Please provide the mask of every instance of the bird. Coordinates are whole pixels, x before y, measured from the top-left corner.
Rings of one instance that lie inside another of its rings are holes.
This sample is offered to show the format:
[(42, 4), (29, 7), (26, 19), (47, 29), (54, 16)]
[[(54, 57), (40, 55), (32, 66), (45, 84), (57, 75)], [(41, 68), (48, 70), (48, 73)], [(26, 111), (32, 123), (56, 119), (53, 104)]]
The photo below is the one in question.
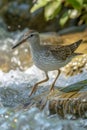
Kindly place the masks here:
[(51, 85), (50, 90), (50, 91), (54, 90), (55, 83), (59, 76), (61, 72), (61, 69), (60, 68), (65, 66), (67, 64), (76, 56), (80, 55), (82, 53), (75, 53), (75, 50), (78, 48), (82, 41), (82, 39), (79, 40), (69, 45), (56, 45), (58, 44), (51, 45), (53, 44), (49, 45), (42, 45), (41, 42), (42, 42), (40, 36), (39, 32), (34, 30), (30, 30), (24, 34), (23, 35), (21, 39), (17, 44), (12, 47), (12, 49), (14, 49), (20, 45), (26, 42), (27, 41), (29, 45), (32, 58), (33, 61), (36, 67), (37, 66), (40, 70), (44, 71), (46, 78), (36, 83), (33, 87), (31, 91), (30, 96), (34, 93), (35, 93), (39, 85), (43, 83), (48, 81), (49, 79), (48, 72), (51, 71), (57, 70), (58, 72), (56, 77), (55, 78), (55, 79)]

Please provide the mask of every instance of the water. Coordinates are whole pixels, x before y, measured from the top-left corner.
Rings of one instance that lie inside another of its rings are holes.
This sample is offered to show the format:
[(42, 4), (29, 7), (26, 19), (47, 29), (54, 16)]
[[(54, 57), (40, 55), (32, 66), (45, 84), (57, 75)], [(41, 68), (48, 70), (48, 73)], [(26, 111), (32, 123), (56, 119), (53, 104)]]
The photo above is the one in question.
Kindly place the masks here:
[[(49, 115), (49, 113), (48, 106), (45, 107), (43, 111), (41, 111), (35, 106), (34, 106), (30, 108), (25, 108), (22, 106), (30, 101), (29, 95), (30, 89), (34, 84), (37, 80), (41, 80), (45, 77), (44, 73), (33, 65), (34, 66), (30, 66), (32, 65), (31, 57), (29, 54), (29, 50), (27, 49), (27, 45), (21, 47), (17, 49), (13, 52), (11, 49), (12, 45), (15, 44), (16, 40), (15, 37), (20, 38), (18, 37), (22, 34), (19, 32), (9, 33), (3, 30), (3, 36), (1, 32), (0, 34), (0, 38), (1, 36), (0, 43), (0, 129), (7, 130), (71, 130), (86, 130), (87, 128), (87, 123), (86, 119), (76, 119), (71, 120), (71, 115), (67, 115), (67, 119), (63, 119), (58, 116), (57, 114), (53, 115)], [(82, 80), (87, 79), (87, 73), (85, 70), (82, 74), (78, 74), (78, 75), (66, 78), (66, 76), (62, 73), (56, 83), (56, 86), (66, 86), (70, 84), (75, 83)], [(48, 85), (49, 86), (52, 82), (54, 79), (56, 75), (56, 71), (54, 72), (49, 72), (49, 75), (50, 79), (48, 82), (44, 84), (44, 86)], [(25, 54), (24, 56), (23, 58), (23, 53)]]

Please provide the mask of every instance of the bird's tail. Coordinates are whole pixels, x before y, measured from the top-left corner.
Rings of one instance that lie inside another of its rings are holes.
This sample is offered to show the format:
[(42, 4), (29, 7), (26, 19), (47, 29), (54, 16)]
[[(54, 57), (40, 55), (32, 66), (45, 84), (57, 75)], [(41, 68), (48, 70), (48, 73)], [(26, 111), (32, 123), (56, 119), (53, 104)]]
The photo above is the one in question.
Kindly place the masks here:
[(83, 39), (79, 40), (74, 43), (73, 43), (70, 45), (69, 46), (72, 52), (73, 53), (79, 46), (83, 40), (81, 40)]

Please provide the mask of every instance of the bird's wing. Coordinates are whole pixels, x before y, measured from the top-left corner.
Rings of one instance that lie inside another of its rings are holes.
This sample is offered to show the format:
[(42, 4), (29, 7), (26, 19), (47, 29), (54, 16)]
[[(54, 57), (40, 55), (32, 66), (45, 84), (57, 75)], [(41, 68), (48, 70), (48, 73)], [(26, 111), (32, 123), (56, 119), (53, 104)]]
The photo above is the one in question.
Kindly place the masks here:
[(78, 46), (81, 44), (82, 40), (80, 40), (76, 42), (71, 44), (72, 45), (62, 46), (52, 46), (50, 47), (50, 51), (55, 58), (62, 60), (66, 60), (68, 57), (77, 55), (79, 55), (73, 52), (78, 48)]
[(50, 48), (50, 50), (53, 56), (58, 59), (62, 60), (66, 60), (72, 53), (70, 48), (67, 46), (62, 46), (60, 47), (54, 47)]

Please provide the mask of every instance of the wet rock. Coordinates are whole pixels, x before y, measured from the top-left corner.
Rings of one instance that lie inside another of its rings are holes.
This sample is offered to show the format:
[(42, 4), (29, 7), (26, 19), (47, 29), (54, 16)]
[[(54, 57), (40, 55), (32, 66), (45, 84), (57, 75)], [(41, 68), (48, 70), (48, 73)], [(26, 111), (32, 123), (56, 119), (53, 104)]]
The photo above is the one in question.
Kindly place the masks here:
[(65, 118), (75, 119), (80, 117), (85, 118), (86, 118), (87, 104), (87, 86), (86, 88), (87, 84), (87, 80), (83, 80), (85, 81), (78, 82), (76, 83), (61, 89), (61, 87), (58, 91), (58, 89), (51, 93), (50, 92), (48, 97), (49, 101), (49, 106), (50, 114), (54, 114), (56, 113), (62, 117)]
[(0, 51), (0, 70), (3, 70), (5, 72), (10, 71), (11, 67), (10, 64), (11, 66), (11, 60), (10, 62), (11, 56), (10, 54), (3, 51)]

